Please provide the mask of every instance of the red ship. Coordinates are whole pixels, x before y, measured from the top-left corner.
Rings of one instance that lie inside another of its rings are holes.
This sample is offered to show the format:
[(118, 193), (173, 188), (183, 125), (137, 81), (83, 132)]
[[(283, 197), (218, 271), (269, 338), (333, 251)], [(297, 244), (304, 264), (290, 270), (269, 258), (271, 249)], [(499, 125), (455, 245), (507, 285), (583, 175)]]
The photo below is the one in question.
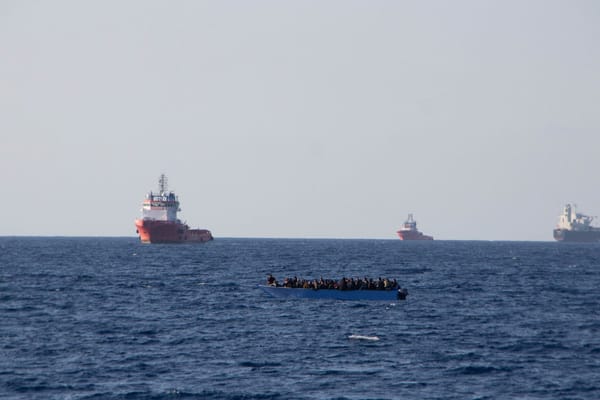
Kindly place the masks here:
[(400, 240), (433, 240), (432, 236), (425, 235), (417, 230), (416, 222), (413, 218), (413, 214), (409, 214), (407, 219), (404, 223), (402, 227), (397, 231), (398, 237), (399, 235)]
[(167, 191), (167, 178), (163, 173), (159, 180), (159, 189), (158, 193), (149, 192), (143, 202), (142, 213), (142, 217), (135, 220), (136, 231), (142, 243), (203, 243), (214, 239), (210, 231), (205, 229), (190, 229), (188, 225), (177, 218), (177, 212), (180, 211), (178, 197), (171, 191)]

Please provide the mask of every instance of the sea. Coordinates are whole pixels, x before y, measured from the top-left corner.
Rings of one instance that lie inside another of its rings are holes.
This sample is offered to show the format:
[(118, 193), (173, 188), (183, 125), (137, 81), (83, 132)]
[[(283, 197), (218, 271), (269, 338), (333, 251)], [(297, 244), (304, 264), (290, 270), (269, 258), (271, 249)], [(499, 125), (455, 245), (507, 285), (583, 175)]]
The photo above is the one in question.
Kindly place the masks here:
[[(143, 245), (134, 238), (0, 237), (0, 399), (482, 399), (600, 399), (600, 244), (537, 242), (454, 241), (404, 242), (397, 240), (272, 239), (219, 238), (201, 245)], [(410, 293), (405, 301), (351, 301), (272, 298), (258, 288), (270, 273), (280, 280), (294, 276), (306, 278), (379, 277), (396, 278)]]

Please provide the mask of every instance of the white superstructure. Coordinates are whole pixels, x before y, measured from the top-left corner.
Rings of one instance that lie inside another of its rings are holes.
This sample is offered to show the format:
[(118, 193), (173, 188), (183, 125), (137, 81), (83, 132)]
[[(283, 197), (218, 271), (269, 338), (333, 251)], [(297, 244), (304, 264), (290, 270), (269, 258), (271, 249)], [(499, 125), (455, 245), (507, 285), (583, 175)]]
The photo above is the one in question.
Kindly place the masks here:
[(159, 180), (159, 190), (158, 194), (151, 192), (147, 194), (141, 210), (142, 214), (142, 219), (147, 220), (172, 221), (177, 221), (177, 212), (180, 211), (178, 197), (172, 192), (167, 192), (167, 178), (163, 173)]
[(413, 217), (413, 214), (408, 214), (408, 217), (400, 229), (400, 231), (417, 231), (416, 222)]
[(557, 229), (562, 229), (576, 231), (585, 231), (590, 230), (592, 220), (595, 218), (590, 216), (575, 212), (574, 208), (568, 203), (564, 208), (563, 212), (560, 216), (559, 221), (557, 225)]

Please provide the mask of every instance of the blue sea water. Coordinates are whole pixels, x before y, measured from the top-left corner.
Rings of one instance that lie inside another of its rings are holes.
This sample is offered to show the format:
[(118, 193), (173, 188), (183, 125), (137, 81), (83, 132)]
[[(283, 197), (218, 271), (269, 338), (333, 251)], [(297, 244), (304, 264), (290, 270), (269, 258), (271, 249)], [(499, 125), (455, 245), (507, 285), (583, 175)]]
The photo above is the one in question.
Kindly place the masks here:
[[(600, 399), (600, 245), (541, 242), (505, 242), (354, 240), (219, 239), (202, 245), (142, 245), (132, 238), (46, 238), (0, 237), (0, 399)], [(394, 303), (303, 300), (280, 300), (271, 298), (257, 288), (269, 272), (280, 278), (296, 275), (304, 277), (379, 276), (395, 277), (410, 291), (407, 300)]]

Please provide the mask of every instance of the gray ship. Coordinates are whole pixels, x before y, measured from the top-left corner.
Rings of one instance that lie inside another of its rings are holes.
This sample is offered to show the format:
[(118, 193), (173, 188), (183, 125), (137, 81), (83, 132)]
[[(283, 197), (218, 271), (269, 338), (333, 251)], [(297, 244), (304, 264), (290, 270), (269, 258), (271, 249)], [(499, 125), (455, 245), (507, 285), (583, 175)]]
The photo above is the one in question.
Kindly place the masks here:
[(594, 217), (575, 212), (574, 208), (569, 204), (567, 204), (559, 218), (559, 222), (553, 232), (554, 239), (558, 241), (567, 242), (600, 242), (600, 228), (592, 226), (591, 224)]

